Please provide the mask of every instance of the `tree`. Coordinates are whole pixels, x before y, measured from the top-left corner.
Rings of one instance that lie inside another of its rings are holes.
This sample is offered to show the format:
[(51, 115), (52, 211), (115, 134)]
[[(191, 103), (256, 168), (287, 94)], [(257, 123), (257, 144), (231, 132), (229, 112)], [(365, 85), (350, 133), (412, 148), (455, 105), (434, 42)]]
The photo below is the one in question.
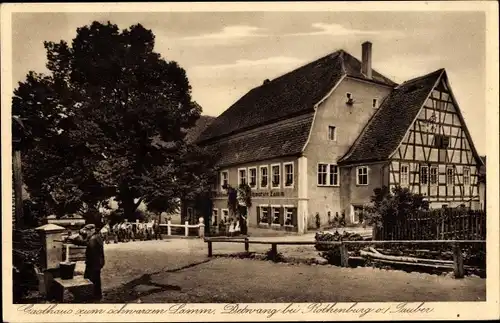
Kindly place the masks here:
[(394, 187), (391, 192), (387, 186), (382, 186), (384, 187), (374, 189), (374, 193), (371, 198), (372, 205), (366, 208), (367, 213), (366, 214), (368, 222), (376, 228), (388, 227), (394, 224), (396, 218), (408, 216), (416, 212), (429, 209), (428, 203), (421, 194), (412, 193), (409, 189), (398, 186)]
[(109, 197), (115, 196), (126, 218), (133, 219), (135, 211), (142, 201), (156, 209), (167, 210), (177, 203), (179, 162), (187, 148), (184, 139), (187, 129), (193, 126), (200, 114), (200, 108), (191, 101), (191, 88), (185, 72), (176, 62), (166, 60), (153, 50), (155, 37), (151, 31), (138, 24), (121, 31), (115, 24), (94, 22), (89, 26), (79, 27), (70, 47), (66, 42), (46, 42), (48, 76), (30, 72), (25, 82), (20, 83), (13, 99), (13, 114), (21, 116), (34, 137), (24, 148), (25, 154), (26, 184), (31, 195), (43, 199), (49, 208), (56, 210), (58, 215), (86, 207), (94, 210)]

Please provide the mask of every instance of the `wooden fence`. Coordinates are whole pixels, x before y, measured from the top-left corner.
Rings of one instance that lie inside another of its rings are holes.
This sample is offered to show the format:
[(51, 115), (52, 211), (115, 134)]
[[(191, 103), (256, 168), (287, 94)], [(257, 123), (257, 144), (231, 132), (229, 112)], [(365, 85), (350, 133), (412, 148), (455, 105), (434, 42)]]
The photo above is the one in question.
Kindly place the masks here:
[(385, 217), (383, 220), (382, 228), (375, 228), (374, 240), (480, 240), (486, 240), (486, 212), (478, 210), (455, 209), (447, 208), (438, 210), (422, 211), (416, 213), (391, 218)]
[[(250, 244), (259, 245), (271, 245), (271, 249), (270, 256), (273, 261), (277, 261), (278, 251), (278, 245), (323, 245), (338, 246), (340, 253), (342, 267), (349, 267), (349, 258), (353, 258), (349, 255), (348, 246), (355, 246), (359, 247), (366, 246), (401, 246), (405, 245), (428, 246), (436, 246), (443, 245), (453, 250), (453, 260), (449, 262), (454, 272), (455, 278), (463, 278), (465, 273), (464, 259), (462, 249), (475, 245), (479, 245), (484, 246), (487, 242), (483, 240), (419, 240), (397, 241), (284, 241), (251, 240), (247, 238), (241, 239), (233, 239), (214, 237), (207, 237), (203, 240), (207, 243), (208, 251), (208, 257), (213, 257), (213, 243), (231, 243), (244, 244), (245, 252), (249, 253)], [(448, 266), (433, 265), (435, 268)]]
[(199, 224), (189, 224), (188, 220), (183, 224), (172, 224), (170, 220), (165, 224), (160, 224), (159, 226), (161, 231), (159, 232), (164, 233), (168, 236), (182, 235), (186, 237), (190, 236), (190, 228), (194, 235), (200, 237), (204, 237), (205, 226), (203, 218), (199, 218)]

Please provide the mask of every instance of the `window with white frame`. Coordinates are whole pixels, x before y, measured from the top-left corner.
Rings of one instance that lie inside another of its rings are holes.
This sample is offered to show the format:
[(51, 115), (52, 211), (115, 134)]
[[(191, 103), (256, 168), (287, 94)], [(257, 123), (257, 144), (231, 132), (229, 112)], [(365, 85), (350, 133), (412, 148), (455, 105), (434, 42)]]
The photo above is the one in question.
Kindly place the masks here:
[(463, 172), (463, 184), (466, 185), (470, 185), (470, 168), (466, 167), (464, 167)]
[(318, 166), (317, 172), (318, 186), (338, 186), (339, 184), (339, 169), (337, 165), (333, 164), (319, 163)]
[(292, 206), (285, 206), (284, 209), (284, 225), (287, 226), (294, 226), (293, 222), (293, 218), (296, 208)]
[(430, 169), (430, 184), (432, 185), (436, 185), (438, 182), (438, 168), (435, 166), (431, 166)]
[(454, 183), (454, 168), (452, 167), (447, 167), (446, 170), (446, 184), (449, 185), (453, 185)]
[(222, 171), (221, 174), (221, 188), (223, 188), (223, 190), (226, 186), (227, 188), (228, 182), (228, 171)]
[(268, 175), (269, 169), (267, 165), (265, 166), (260, 166), (260, 188), (267, 188), (268, 186)]
[(274, 225), (280, 225), (280, 206), (272, 206), (272, 219), (271, 224)]
[(272, 187), (275, 188), (279, 188), (280, 186), (280, 165), (278, 164), (274, 164), (276, 165), (271, 165), (272, 177)]
[(329, 184), (332, 186), (338, 186), (339, 182), (338, 174), (339, 176), (338, 166), (333, 164), (330, 164), (329, 167)]
[(318, 185), (321, 186), (326, 186), (328, 177), (327, 178), (328, 172), (328, 165), (326, 164), (318, 164), (318, 173), (317, 171), (318, 177)]
[(423, 185), (427, 185), (428, 183), (428, 167), (426, 166), (420, 166), (420, 184)]
[(401, 165), (400, 172), (400, 185), (405, 185), (405, 186), (409, 184), (409, 166), (407, 165)]
[(247, 183), (247, 172), (246, 168), (241, 168), (239, 169), (238, 170), (238, 185), (245, 184)]
[(336, 127), (334, 126), (329, 126), (328, 131), (328, 139), (332, 141), (336, 141), (337, 138), (336, 133)]
[(256, 188), (257, 186), (257, 168), (255, 167), (253, 167), (248, 169), (249, 175), (249, 186), (252, 188)]
[(375, 97), (372, 101), (372, 106), (373, 108), (377, 108), (378, 106), (378, 99), (376, 98)]
[(294, 174), (293, 163), (289, 162), (291, 163), (284, 163), (284, 178), (285, 180), (284, 187), (292, 187), (294, 183)]
[(222, 219), (221, 219), (224, 223), (228, 223), (229, 219), (229, 210), (227, 209), (223, 209), (221, 210), (222, 212)]
[(368, 167), (366, 166), (359, 166), (361, 167), (357, 167), (357, 185), (368, 185)]
[(213, 209), (212, 212), (212, 225), (214, 226), (218, 225), (218, 209)]
[(261, 205), (260, 207), (259, 205), (259, 224), (269, 224), (269, 208), (270, 207)]

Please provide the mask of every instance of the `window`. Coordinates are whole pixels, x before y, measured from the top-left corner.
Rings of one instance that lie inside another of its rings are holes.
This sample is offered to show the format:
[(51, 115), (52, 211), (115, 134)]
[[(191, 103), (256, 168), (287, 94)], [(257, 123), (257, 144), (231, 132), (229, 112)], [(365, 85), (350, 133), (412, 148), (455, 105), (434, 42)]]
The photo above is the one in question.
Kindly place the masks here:
[(294, 180), (293, 163), (285, 163), (284, 166), (284, 172), (285, 182), (284, 187), (292, 187), (293, 185)]
[(251, 167), (253, 168), (249, 168), (249, 186), (252, 188), (256, 188), (257, 184), (257, 168), (255, 167)]
[(408, 185), (409, 183), (409, 166), (407, 165), (401, 165), (400, 172), (400, 184), (403, 185)]
[(368, 167), (366, 166), (360, 166), (362, 167), (357, 167), (357, 185), (368, 185)]
[(272, 209), (272, 220), (271, 224), (274, 225), (280, 225), (280, 206), (273, 206)]
[(275, 188), (279, 188), (280, 186), (280, 165), (278, 164), (271, 166), (272, 174), (272, 187)]
[(229, 210), (227, 209), (222, 209), (222, 218), (221, 220), (225, 223), (227, 223), (229, 219)]
[(447, 167), (446, 172), (446, 184), (449, 185), (453, 185), (454, 183), (454, 168), (452, 167)]
[(259, 218), (259, 224), (269, 224), (269, 211), (268, 206), (259, 206), (260, 215)]
[(247, 176), (246, 169), (244, 168), (240, 168), (242, 169), (238, 169), (238, 185), (245, 184), (246, 184), (247, 180)]
[(269, 170), (267, 165), (265, 166), (260, 166), (260, 188), (267, 188), (268, 186), (268, 172)]
[(328, 164), (318, 164), (318, 185), (323, 186), (327, 185)]
[(435, 147), (440, 149), (444, 149), (448, 148), (450, 139), (450, 137), (445, 135), (439, 134), (435, 134), (434, 137), (434, 145)]
[(324, 163), (326, 164), (318, 164), (318, 186), (338, 186), (339, 184), (339, 169), (337, 165), (333, 164), (328, 164)]
[(420, 166), (420, 184), (423, 185), (427, 185), (428, 183), (428, 167), (426, 166)]
[(372, 102), (372, 106), (373, 108), (377, 108), (378, 106), (378, 99), (376, 98), (374, 98)]
[(221, 188), (224, 189), (227, 187), (228, 183), (228, 171), (222, 171), (221, 174)]
[(470, 169), (467, 167), (466, 166), (463, 170), (463, 184), (466, 185), (470, 185)]
[(334, 126), (329, 126), (328, 131), (328, 139), (332, 141), (336, 141), (336, 127)]
[(430, 184), (434, 185), (438, 183), (438, 168), (434, 166), (430, 168)]
[(212, 214), (212, 225), (215, 226), (218, 224), (218, 209), (213, 209)]
[(333, 164), (330, 164), (329, 167), (329, 184), (333, 186), (338, 186), (338, 166)]
[(284, 225), (287, 226), (294, 226), (294, 220), (293, 222), (294, 215), (296, 211), (296, 208), (292, 206), (287, 206), (285, 207), (284, 208), (285, 211), (284, 216)]

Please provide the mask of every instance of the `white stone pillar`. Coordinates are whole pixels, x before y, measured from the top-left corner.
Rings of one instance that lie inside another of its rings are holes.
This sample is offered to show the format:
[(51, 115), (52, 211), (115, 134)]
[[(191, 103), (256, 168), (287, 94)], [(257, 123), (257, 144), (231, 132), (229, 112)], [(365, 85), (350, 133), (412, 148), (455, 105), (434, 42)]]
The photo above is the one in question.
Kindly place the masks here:
[(298, 233), (301, 234), (306, 233), (307, 229), (307, 225), (308, 201), (308, 177), (307, 170), (308, 172), (307, 161), (307, 157), (303, 156), (298, 159), (298, 192), (297, 219)]

